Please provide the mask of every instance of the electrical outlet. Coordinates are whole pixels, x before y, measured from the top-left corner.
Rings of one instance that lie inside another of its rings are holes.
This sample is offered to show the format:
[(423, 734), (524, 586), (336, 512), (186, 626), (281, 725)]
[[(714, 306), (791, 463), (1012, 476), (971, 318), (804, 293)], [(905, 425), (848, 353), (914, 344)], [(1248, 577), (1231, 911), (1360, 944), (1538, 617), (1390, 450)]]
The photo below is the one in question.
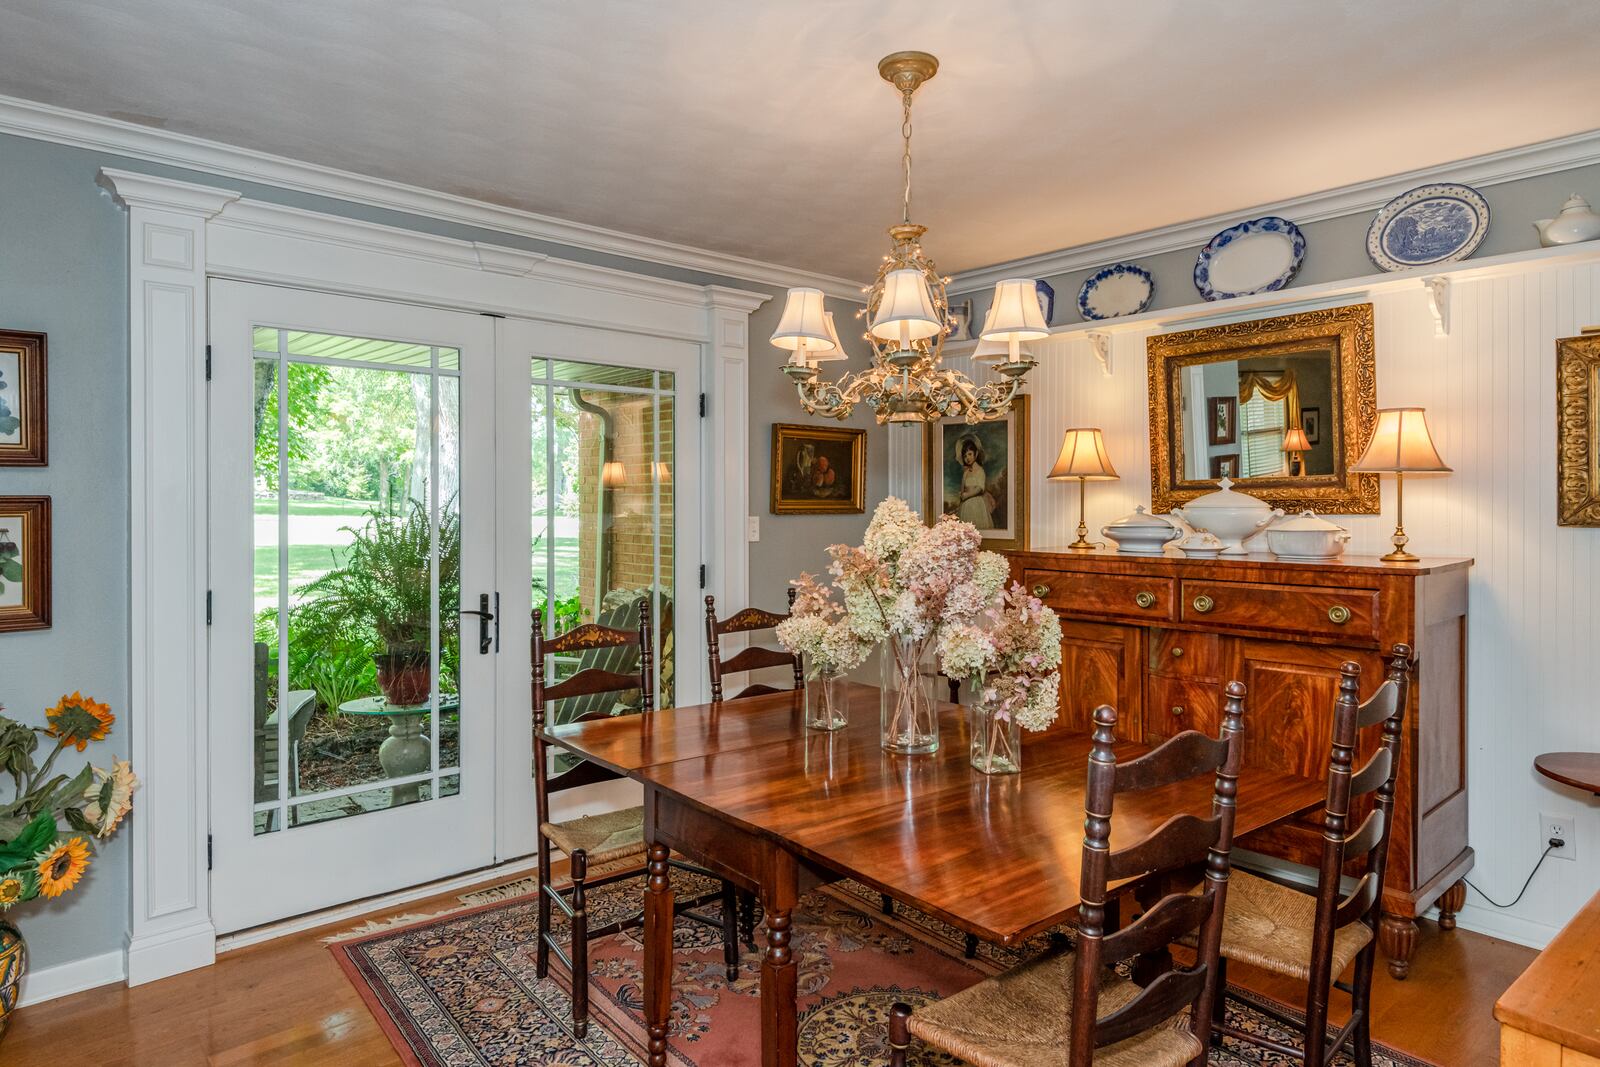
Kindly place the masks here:
[(1564, 846), (1551, 850), (1551, 859), (1576, 860), (1576, 838), (1575, 817), (1570, 815), (1556, 815), (1541, 813), (1539, 834), (1542, 850), (1550, 840), (1558, 838), (1564, 842)]
[(747, 516), (747, 542), (759, 542), (760, 538), (760, 517), (755, 515)]

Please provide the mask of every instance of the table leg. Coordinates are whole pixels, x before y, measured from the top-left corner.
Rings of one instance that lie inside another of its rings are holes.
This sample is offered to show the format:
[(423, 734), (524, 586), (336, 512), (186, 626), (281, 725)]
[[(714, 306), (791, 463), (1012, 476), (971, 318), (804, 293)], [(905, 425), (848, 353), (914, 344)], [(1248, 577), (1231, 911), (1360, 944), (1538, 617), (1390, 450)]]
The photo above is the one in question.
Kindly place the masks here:
[[(389, 737), (382, 742), (378, 754), (380, 764), (387, 777), (404, 777), (424, 772), (430, 769), (432, 749), (430, 740), (424, 733), (424, 726), (429, 717), (425, 714), (390, 715)], [(416, 801), (419, 797), (421, 782), (391, 788), (391, 804), (395, 806)]]
[(674, 907), (674, 899), (669, 878), (669, 847), (651, 842), (647, 854), (647, 876), (644, 917), (645, 962), (644, 971), (644, 1005), (648, 1039), (648, 1062), (651, 1067), (665, 1067), (667, 1060), (668, 1034), (670, 1021)]
[(765, 914), (766, 944), (761, 973), (761, 1027), (763, 1067), (796, 1067), (798, 1060), (797, 995), (798, 966), (791, 945), (792, 913), (798, 897), (798, 870), (794, 857), (781, 849), (774, 849), (768, 871), (761, 887), (761, 900)]

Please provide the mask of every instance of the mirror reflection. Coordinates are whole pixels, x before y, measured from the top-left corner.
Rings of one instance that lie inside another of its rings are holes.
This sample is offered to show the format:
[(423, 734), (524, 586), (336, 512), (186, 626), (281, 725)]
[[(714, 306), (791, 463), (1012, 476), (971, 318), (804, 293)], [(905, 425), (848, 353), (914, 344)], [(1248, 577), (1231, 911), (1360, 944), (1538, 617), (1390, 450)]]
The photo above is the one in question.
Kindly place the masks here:
[(1338, 411), (1338, 353), (1330, 343), (1314, 343), (1240, 359), (1170, 364), (1179, 418), (1172, 424), (1174, 454), (1182, 456), (1183, 481), (1207, 481), (1227, 476), (1235, 480), (1312, 478), (1336, 474)]

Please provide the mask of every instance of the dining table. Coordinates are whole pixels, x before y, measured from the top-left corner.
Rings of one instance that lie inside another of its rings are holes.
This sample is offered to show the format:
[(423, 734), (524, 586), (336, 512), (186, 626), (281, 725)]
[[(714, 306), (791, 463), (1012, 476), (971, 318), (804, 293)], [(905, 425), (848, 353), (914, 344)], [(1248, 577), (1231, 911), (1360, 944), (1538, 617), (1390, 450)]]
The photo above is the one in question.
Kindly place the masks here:
[[(799, 897), (821, 885), (849, 878), (989, 942), (1011, 945), (1075, 919), (1078, 905), (1089, 737), (1057, 728), (1024, 736), (1021, 773), (987, 776), (970, 766), (966, 708), (940, 704), (941, 746), (931, 755), (892, 755), (880, 745), (878, 690), (852, 683), (848, 725), (828, 732), (806, 729), (803, 690), (548, 727), (544, 736), (557, 746), (637, 781), (643, 786), (646, 854), (644, 905), (644, 1008), (649, 1065), (666, 1067), (671, 1007), (673, 892), (669, 862), (675, 853), (757, 897), (764, 913), (765, 939), (760, 975), (761, 1064), (765, 1067), (795, 1066), (798, 1055), (797, 962), (790, 934)], [(1235, 832), (1239, 837), (1314, 807), (1324, 798), (1322, 782), (1278, 770), (1247, 767), (1238, 780)], [(1134, 843), (1180, 812), (1210, 813), (1214, 782), (1203, 778), (1117, 797), (1111, 822), (1111, 842)], [(1117, 743), (1118, 761), (1149, 751), (1135, 740)], [(1119, 891), (1137, 890), (1137, 879), (1118, 885)]]

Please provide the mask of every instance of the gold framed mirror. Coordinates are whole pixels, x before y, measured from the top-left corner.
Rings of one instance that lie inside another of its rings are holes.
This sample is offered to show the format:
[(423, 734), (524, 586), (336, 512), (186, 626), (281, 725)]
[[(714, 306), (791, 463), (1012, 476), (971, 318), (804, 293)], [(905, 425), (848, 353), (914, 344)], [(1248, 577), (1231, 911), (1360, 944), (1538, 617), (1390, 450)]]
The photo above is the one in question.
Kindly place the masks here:
[(1378, 476), (1351, 470), (1369, 441), (1376, 419), (1373, 305), (1366, 303), (1156, 335), (1147, 340), (1153, 511), (1164, 512), (1214, 490), (1223, 475), (1231, 477), (1240, 490), (1291, 512), (1311, 508), (1323, 513), (1376, 514), (1379, 510)]

